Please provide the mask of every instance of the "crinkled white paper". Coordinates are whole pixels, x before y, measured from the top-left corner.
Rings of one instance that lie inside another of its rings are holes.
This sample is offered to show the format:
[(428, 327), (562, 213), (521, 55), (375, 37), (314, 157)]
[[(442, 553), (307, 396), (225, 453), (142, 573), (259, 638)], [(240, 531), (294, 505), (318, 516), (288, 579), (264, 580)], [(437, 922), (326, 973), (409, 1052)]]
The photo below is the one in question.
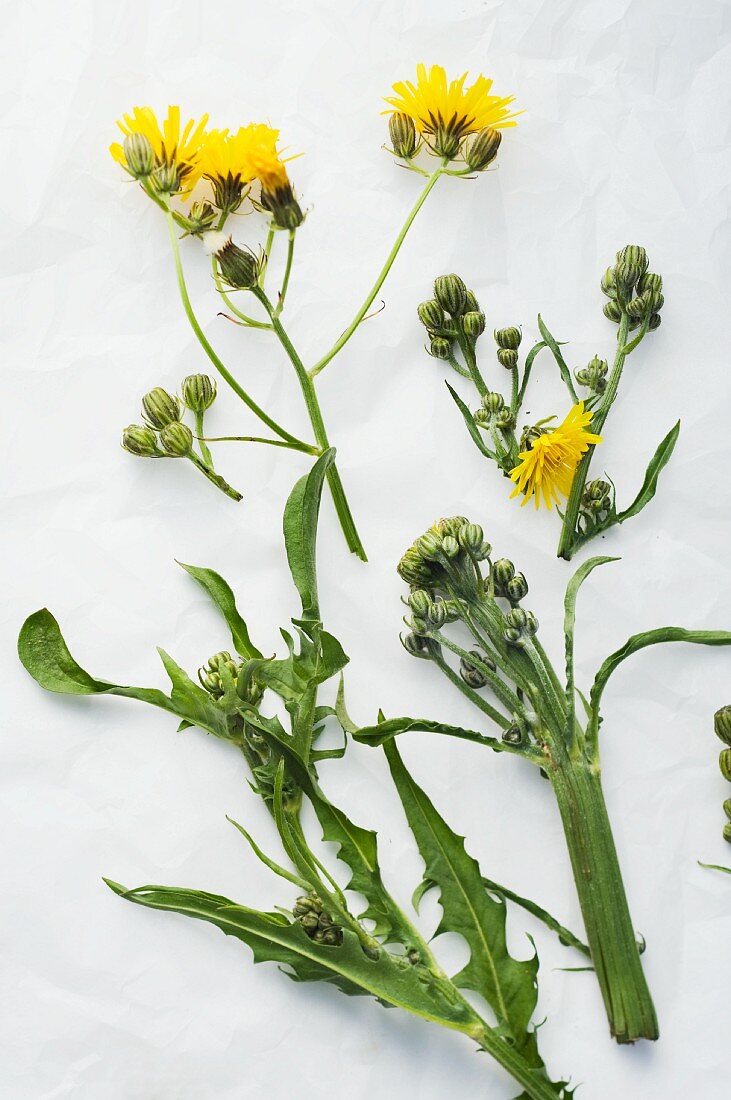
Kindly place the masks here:
[[(271, 449), (220, 445), (219, 469), (246, 497), (235, 507), (183, 462), (142, 463), (119, 450), (120, 428), (137, 418), (141, 393), (208, 367), (179, 308), (162, 218), (108, 158), (116, 118), (133, 104), (177, 102), (226, 126), (269, 118), (292, 150), (306, 153), (291, 169), (310, 216), (301, 232), (286, 321), (309, 362), (349, 323), (421, 183), (385, 154), (381, 97), (421, 59), (488, 74), (527, 111), (502, 144), (499, 169), (475, 181), (443, 180), (425, 206), (382, 294), (386, 304), (319, 379), (325, 414), (371, 564), (348, 557), (329, 505), (323, 509), (321, 600), (327, 622), (352, 656), (347, 701), (357, 720), (410, 712), (469, 722), (469, 705), (399, 647), (399, 553), (438, 514), (464, 513), (482, 523), (495, 547), (525, 570), (545, 644), (561, 667), (562, 593), (571, 568), (553, 557), (557, 520), (508, 502), (509, 485), (476, 452), (444, 387), (442, 366), (425, 355), (415, 308), (437, 273), (456, 269), (478, 293), (492, 327), (520, 322), (530, 347), (539, 309), (575, 367), (611, 350), (614, 328), (602, 317), (598, 278), (621, 244), (642, 242), (665, 281), (663, 325), (630, 360), (600, 457), (628, 503), (658, 442), (681, 415), (682, 436), (652, 505), (596, 547), (623, 559), (593, 574), (579, 597), (578, 682), (586, 687), (602, 658), (633, 632), (665, 623), (731, 628), (729, 444), (729, 4), (718, 0), (689, 7), (678, 0), (483, 0), (258, 2), (54, 3), (30, 0), (3, 8), (2, 328), (4, 484), (2, 939), (5, 984), (0, 1013), (0, 1092), (10, 1100), (288, 1100), (506, 1098), (516, 1091), (501, 1071), (460, 1037), (326, 989), (297, 986), (209, 926), (123, 904), (101, 884), (103, 874), (130, 885), (155, 882), (205, 888), (260, 907), (292, 903), (288, 890), (257, 863), (223, 815), (233, 815), (274, 851), (273, 827), (232, 750), (193, 730), (178, 736), (170, 717), (122, 700), (68, 700), (41, 693), (13, 659), (14, 640), (24, 615), (45, 604), (56, 612), (76, 657), (96, 675), (129, 683), (164, 684), (154, 647), (161, 644), (191, 671), (228, 640), (219, 619), (173, 559), (211, 566), (230, 579), (259, 646), (272, 653), (295, 605), (280, 534), (283, 501), (307, 460)], [(662, 1041), (626, 1050), (611, 1045), (593, 976), (558, 972), (577, 961), (526, 917), (512, 919), (512, 949), (528, 954), (533, 932), (541, 955), (540, 1038), (551, 1072), (582, 1083), (581, 1097), (720, 1100), (727, 1096), (731, 883), (695, 861), (730, 862), (721, 834), (723, 797), (711, 712), (730, 700), (730, 652), (677, 646), (644, 652), (622, 667), (606, 692), (603, 755), (606, 789), (635, 923), (648, 941), (645, 963), (661, 1021)], [(425, 734), (402, 740), (407, 761), (490, 876), (532, 896), (578, 930), (581, 924), (556, 810), (548, 786), (519, 762)], [(204, 257), (184, 242), (192, 294), (209, 337), (257, 398), (297, 432), (307, 432), (301, 400), (280, 349), (264, 334), (242, 332), (215, 316), (218, 306)], [(406, 903), (421, 870), (379, 751), (353, 746), (346, 762), (323, 767), (324, 781), (355, 817), (381, 830), (384, 873)], [(567, 410), (551, 360), (539, 358), (529, 410), (536, 418)], [(216, 433), (250, 433), (257, 424), (224, 387), (209, 420)], [(260, 245), (261, 222), (241, 218), (238, 239)], [(433, 929), (438, 909), (432, 896), (423, 903), (424, 928)], [(456, 967), (463, 947), (444, 945)], [(495, 362), (491, 382), (507, 381)]]

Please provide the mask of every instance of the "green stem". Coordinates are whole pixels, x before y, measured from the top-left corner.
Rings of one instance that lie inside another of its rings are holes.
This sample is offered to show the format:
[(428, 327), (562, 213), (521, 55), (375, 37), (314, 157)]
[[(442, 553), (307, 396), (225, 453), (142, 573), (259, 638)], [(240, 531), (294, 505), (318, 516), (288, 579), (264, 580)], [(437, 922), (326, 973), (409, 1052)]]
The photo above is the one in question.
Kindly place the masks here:
[[(588, 476), (595, 448), (592, 444), (581, 460), (575, 472), (562, 523), (562, 527), (556, 555), (569, 561), (574, 551), (581, 500)], [(613, 366), (604, 395), (593, 415), (590, 427), (592, 432), (597, 434), (601, 432), (617, 393), (627, 352), (625, 345), (629, 328), (629, 317), (623, 312), (619, 324), (617, 336), (617, 349)]]
[(192, 452), (187, 456), (193, 464), (208, 480), (229, 497), (237, 502), (243, 499), (241, 494), (226, 482), (221, 476), (199, 459), (195, 453)]
[(214, 465), (211, 453), (203, 436), (204, 428), (204, 412), (195, 412), (196, 433), (202, 457), (205, 464), (213, 471)]
[(171, 211), (166, 210), (166, 218), (173, 255), (178, 286), (184, 310), (191, 326), (203, 349), (214, 367), (252, 412), (278, 435), (289, 442), (301, 444), (304, 443), (288, 432), (264, 411), (239, 384), (217, 355), (207, 339), (194, 313), (186, 285), (174, 219)]
[[(322, 452), (326, 451), (330, 446), (321, 410), (313, 382), (281, 322), (272, 303), (261, 288), (254, 288), (253, 292), (263, 305), (270, 317), (273, 328), (294, 369), (300, 385), (317, 444)], [(359, 537), (341, 479), (336, 466), (332, 464), (328, 469), (326, 476), (339, 520), (349, 549), (363, 561), (367, 561), (365, 550)]]
[(227, 292), (221, 279), (215, 254), (211, 259), (212, 261), (212, 274), (217, 289), (222, 299), (230, 310), (242, 323), (248, 327), (270, 330), (272, 326), (267, 322), (258, 321), (239, 310)]
[(655, 1010), (643, 971), (602, 789), (598, 766), (592, 767), (584, 761), (572, 762), (565, 758), (556, 760), (546, 769), (558, 802), (593, 963), (604, 1002), (612, 1036), (621, 1044), (631, 1043), (639, 1039), (657, 1039), (659, 1034)]
[(478, 366), (474, 346), (470, 340), (461, 329), (457, 320), (457, 339), (471, 377), (481, 398), (487, 393), (487, 388)]
[(250, 442), (265, 444), (277, 447), (289, 449), (316, 456), (318, 456), (322, 453), (319, 447), (306, 444), (292, 443), (282, 440), (277, 440), (264, 437), (250, 436), (225, 436), (223, 437), (206, 437), (208, 442), (221, 442), (225, 441)]
[(483, 1050), (494, 1058), (524, 1089), (523, 1097), (527, 1097), (531, 1100), (556, 1100), (557, 1094), (556, 1087), (550, 1081), (544, 1071), (533, 1067), (491, 1027), (479, 1019), (475, 1013), (476, 1023), (471, 1027), (467, 1026), (462, 1028), (479, 1046)]
[(309, 371), (310, 378), (316, 377), (341, 350), (354, 333), (369, 311), (397, 256), (408, 232), (419, 211), (438, 180), (444, 172), (447, 161), (443, 160), (440, 165), (428, 178), (425, 186), (407, 217), (385, 262), (364, 302), (349, 325), (330, 349)]
[(290, 279), (292, 267), (294, 252), (296, 230), (289, 231), (287, 255), (285, 269), (275, 312), (279, 316), (283, 310)]

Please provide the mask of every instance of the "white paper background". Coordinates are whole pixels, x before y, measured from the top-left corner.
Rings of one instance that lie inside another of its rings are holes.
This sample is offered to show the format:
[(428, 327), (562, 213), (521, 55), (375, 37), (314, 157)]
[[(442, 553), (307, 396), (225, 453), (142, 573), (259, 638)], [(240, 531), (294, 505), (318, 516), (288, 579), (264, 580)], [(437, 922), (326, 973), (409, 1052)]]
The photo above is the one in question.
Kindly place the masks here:
[[(571, 569), (554, 558), (555, 517), (519, 511), (496, 472), (477, 455), (443, 386), (441, 366), (425, 356), (415, 310), (437, 272), (457, 269), (477, 291), (491, 326), (522, 322), (529, 347), (539, 308), (576, 366), (610, 349), (614, 330), (602, 317), (598, 276), (622, 243), (643, 242), (666, 283), (664, 325), (630, 361), (601, 456), (628, 502), (658, 441), (682, 413), (682, 436), (655, 503), (599, 547), (624, 559), (590, 578), (579, 604), (579, 678), (585, 686), (604, 655), (635, 631), (669, 622), (699, 627), (731, 627), (729, 582), (728, 351), (729, 4), (675, 0), (349, 3), (43, 3), (3, 4), (2, 113), (5, 172), (2, 180), (4, 565), (3, 947), (6, 982), (0, 1013), (2, 1094), (12, 1100), (190, 1100), (495, 1097), (511, 1096), (510, 1081), (459, 1037), (325, 989), (298, 987), (208, 926), (122, 904), (99, 879), (200, 886), (264, 908), (292, 899), (250, 855), (223, 815), (236, 816), (272, 849), (273, 829), (232, 750), (194, 731), (179, 737), (165, 715), (121, 700), (75, 701), (42, 694), (17, 665), (13, 643), (23, 616), (45, 603), (55, 611), (78, 659), (95, 674), (132, 683), (164, 683), (153, 646), (164, 645), (190, 670), (228, 641), (216, 616), (173, 558), (213, 566), (231, 580), (258, 644), (270, 651), (295, 607), (280, 535), (282, 504), (307, 462), (267, 448), (220, 447), (220, 470), (247, 494), (241, 507), (230, 504), (184, 463), (143, 463), (121, 453), (117, 439), (146, 389), (207, 367), (178, 306), (162, 219), (107, 158), (115, 118), (132, 104), (177, 102), (226, 126), (268, 117), (303, 156), (292, 171), (310, 215), (300, 234), (287, 323), (309, 361), (346, 325), (420, 185), (384, 154), (380, 97), (422, 59), (494, 74), (498, 91), (514, 91), (527, 114), (505, 140), (498, 171), (475, 182), (444, 181), (426, 206), (385, 288), (386, 309), (363, 328), (321, 379), (321, 400), (372, 564), (348, 558), (329, 506), (323, 511), (321, 600), (328, 624), (350, 651), (349, 707), (364, 722), (383, 710), (470, 721), (469, 706), (400, 649), (398, 555), (438, 514), (469, 513), (527, 574), (546, 646), (560, 663), (562, 593)], [(616, 675), (605, 698), (605, 786), (636, 925), (649, 939), (645, 964), (662, 1023), (662, 1042), (624, 1050), (610, 1044), (593, 977), (556, 971), (575, 960), (526, 919), (513, 920), (513, 949), (528, 952), (524, 929), (539, 934), (542, 1043), (552, 1073), (569, 1074), (591, 1100), (727, 1096), (730, 881), (696, 867), (696, 858), (730, 862), (721, 836), (723, 787), (710, 715), (729, 698), (729, 653), (669, 646), (637, 656)], [(417, 734), (402, 743), (409, 764), (489, 874), (540, 900), (568, 923), (581, 926), (556, 811), (547, 787), (516, 760)], [(209, 336), (259, 399), (295, 430), (307, 434), (299, 394), (280, 351), (265, 334), (243, 333), (215, 317), (217, 301), (196, 245), (184, 244), (192, 292)], [(421, 870), (379, 753), (354, 746), (346, 762), (323, 768), (325, 782), (356, 818), (380, 828), (386, 876), (406, 900)], [(541, 360), (530, 410), (541, 416), (566, 408), (549, 361)], [(256, 423), (223, 391), (209, 422), (220, 432), (250, 432)], [(256, 245), (261, 226), (252, 217), (238, 235)], [(423, 906), (426, 929), (437, 919), (434, 900)]]

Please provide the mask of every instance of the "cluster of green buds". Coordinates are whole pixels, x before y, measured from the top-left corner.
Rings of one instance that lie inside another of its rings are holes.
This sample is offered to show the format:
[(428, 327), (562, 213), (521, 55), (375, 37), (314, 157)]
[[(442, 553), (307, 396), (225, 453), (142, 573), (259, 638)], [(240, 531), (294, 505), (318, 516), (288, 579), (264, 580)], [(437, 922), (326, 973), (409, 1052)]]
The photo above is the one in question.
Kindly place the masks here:
[(629, 319), (631, 329), (642, 326), (644, 331), (658, 329), (661, 322), (660, 312), (664, 303), (662, 292), (662, 276), (649, 272), (649, 261), (645, 249), (636, 245), (627, 245), (616, 254), (616, 264), (605, 271), (601, 281), (602, 290), (609, 300), (604, 307), (604, 315), (616, 324), (620, 322), (624, 313)]
[(581, 511), (590, 517), (599, 518), (610, 513), (613, 506), (613, 489), (610, 483), (602, 479), (594, 479), (586, 484), (581, 499)]
[(417, 311), (420, 320), (427, 332), (430, 342), (428, 350), (433, 357), (443, 360), (453, 359), (455, 343), (463, 345), (466, 340), (472, 348), (485, 329), (485, 317), (473, 292), (467, 288), (463, 280), (457, 274), (446, 274), (436, 278), (434, 282), (434, 297), (420, 304)]
[(198, 670), (198, 677), (201, 684), (216, 701), (221, 701), (229, 690), (234, 686), (238, 696), (247, 704), (256, 707), (262, 699), (264, 688), (254, 675), (249, 675), (248, 662), (235, 658), (227, 651), (222, 651), (213, 655), (204, 666)]
[(489, 391), (482, 396), (480, 407), (474, 411), (473, 416), (475, 423), (482, 428), (488, 429), (493, 426), (498, 430), (505, 433), (510, 432), (515, 428), (516, 420), (512, 410), (506, 405), (504, 397), (497, 391)]
[(494, 330), (494, 337), (497, 347), (497, 359), (502, 366), (510, 371), (518, 368), (518, 351), (522, 338), (521, 330), (514, 325), (506, 328)]
[(413, 119), (405, 113), (397, 112), (390, 116), (388, 125), (392, 153), (402, 161), (411, 162), (424, 146), (432, 154), (450, 161), (461, 159), (469, 172), (482, 172), (496, 160), (502, 138), (500, 131), (488, 127), (465, 137), (457, 126), (441, 125), (425, 139), (418, 133)]
[(330, 946), (339, 946), (342, 942), (342, 929), (324, 909), (323, 902), (316, 893), (312, 892), (297, 898), (292, 911), (294, 918), (302, 927), (310, 939), (319, 944)]
[(223, 280), (233, 290), (251, 290), (258, 285), (260, 275), (262, 269), (263, 257), (246, 248), (242, 248), (235, 244), (230, 237), (221, 248), (215, 253)]
[[(722, 775), (727, 781), (731, 783), (731, 705), (726, 705), (717, 711), (714, 717), (714, 731), (726, 747), (721, 752), (719, 758), (719, 765)], [(731, 843), (731, 798), (727, 798), (722, 805), (728, 820), (723, 829), (723, 836), (725, 840)]]
[(602, 359), (598, 356), (594, 356), (585, 367), (576, 369), (574, 373), (577, 382), (582, 386), (587, 387), (591, 395), (601, 395), (605, 391), (607, 383), (608, 364), (606, 360)]

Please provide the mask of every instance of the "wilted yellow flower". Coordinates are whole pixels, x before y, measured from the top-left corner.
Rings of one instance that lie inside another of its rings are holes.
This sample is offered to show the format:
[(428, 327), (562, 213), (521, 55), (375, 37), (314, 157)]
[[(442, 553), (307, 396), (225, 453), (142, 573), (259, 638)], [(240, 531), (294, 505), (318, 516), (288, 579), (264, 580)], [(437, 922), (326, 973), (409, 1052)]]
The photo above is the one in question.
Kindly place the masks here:
[(549, 509), (569, 494), (576, 468), (581, 458), (591, 445), (601, 443), (601, 437), (586, 430), (592, 419), (592, 413), (585, 411), (583, 401), (572, 407), (562, 424), (554, 429), (537, 429), (540, 433), (532, 441), (530, 447), (519, 454), (521, 461), (511, 472), (510, 477), (517, 485), (510, 497), (524, 494), (522, 507), (533, 497), (538, 509), (542, 500)]
[[(199, 164), (201, 148), (206, 137), (205, 127), (208, 121), (208, 115), (204, 115), (198, 122), (190, 118), (181, 129), (180, 107), (169, 106), (167, 115), (161, 125), (151, 107), (134, 107), (131, 114), (125, 114), (117, 123), (125, 137), (138, 134), (147, 139), (151, 145), (157, 167), (175, 170), (179, 182), (185, 181), (187, 188), (191, 188), (201, 175)], [(129, 168), (123, 145), (114, 142), (110, 147), (111, 156), (125, 168)]]
[(411, 118), (420, 134), (424, 135), (429, 144), (438, 155), (454, 158), (464, 136), (489, 128), (494, 130), (514, 126), (518, 112), (511, 112), (509, 108), (515, 97), (501, 97), (490, 94), (493, 81), (481, 75), (468, 87), (464, 87), (468, 73), (448, 83), (445, 68), (433, 64), (429, 70), (424, 64), (418, 64), (416, 84), (409, 81), (396, 83), (393, 87), (395, 96), (385, 98), (392, 111), (383, 113), (401, 113)]
[(261, 185), (261, 202), (265, 209), (270, 210), (283, 228), (295, 228), (302, 220), (287, 173), (286, 164), (292, 157), (284, 158), (278, 147), (279, 131), (263, 123), (251, 123), (232, 134), (225, 130), (212, 132), (205, 141), (201, 157), (201, 172), (212, 184), (217, 205), (222, 209), (234, 210), (240, 201), (243, 186), (257, 179)]

